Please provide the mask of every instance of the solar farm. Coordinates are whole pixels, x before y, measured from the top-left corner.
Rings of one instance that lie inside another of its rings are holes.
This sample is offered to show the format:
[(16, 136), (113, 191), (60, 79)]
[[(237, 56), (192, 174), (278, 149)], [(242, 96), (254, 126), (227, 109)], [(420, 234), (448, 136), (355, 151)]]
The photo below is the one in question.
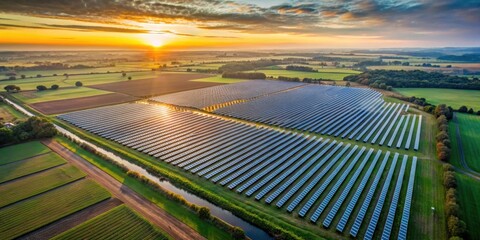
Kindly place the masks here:
[[(396, 148), (419, 150), (422, 119), (421, 115), (408, 114), (409, 105), (396, 103), (386, 103), (379, 92), (369, 89), (329, 86), (273, 81), (253, 81), (236, 84), (207, 88), (157, 97), (150, 99), (153, 101), (202, 109), (218, 114), (245, 120), (277, 126), (288, 129), (295, 129), (330, 136), (338, 137)], [(247, 87), (255, 90), (248, 92)]]
[[(273, 81), (251, 81), (228, 85), (224, 85), (177, 93), (152, 98), (149, 100), (188, 108), (174, 108), (157, 104), (131, 103), (85, 110), (60, 115), (58, 118), (87, 131), (151, 156), (208, 180), (253, 201), (257, 201), (322, 228), (332, 229), (342, 235), (368, 239), (378, 238), (387, 239), (393, 238), (406, 239), (408, 230), (417, 164), (414, 150), (405, 154), (395, 153), (396, 148), (419, 150), (422, 116), (408, 113), (408, 105), (384, 102), (380, 93), (370, 89), (353, 88)], [(391, 147), (391, 151), (371, 148), (363, 143)], [(189, 108), (196, 108), (211, 112), (194, 111)], [(237, 117), (251, 122), (237, 121)]]

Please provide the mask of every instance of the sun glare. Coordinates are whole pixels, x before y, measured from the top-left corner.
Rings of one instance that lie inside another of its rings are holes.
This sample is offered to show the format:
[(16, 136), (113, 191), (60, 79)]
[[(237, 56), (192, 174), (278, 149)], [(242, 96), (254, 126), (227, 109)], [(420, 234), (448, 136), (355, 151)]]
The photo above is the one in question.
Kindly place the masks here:
[(161, 47), (163, 44), (163, 42), (160, 35), (158, 34), (147, 34), (146, 36), (145, 34), (144, 40), (146, 44), (151, 46), (155, 48)]

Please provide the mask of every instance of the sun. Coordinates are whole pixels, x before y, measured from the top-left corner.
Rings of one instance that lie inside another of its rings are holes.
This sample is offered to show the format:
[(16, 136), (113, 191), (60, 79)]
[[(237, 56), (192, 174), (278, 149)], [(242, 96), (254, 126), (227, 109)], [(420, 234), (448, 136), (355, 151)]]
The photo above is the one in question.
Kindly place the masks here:
[(161, 47), (163, 44), (162, 38), (160, 34), (148, 34), (144, 35), (144, 40), (145, 44), (149, 45), (155, 48)]

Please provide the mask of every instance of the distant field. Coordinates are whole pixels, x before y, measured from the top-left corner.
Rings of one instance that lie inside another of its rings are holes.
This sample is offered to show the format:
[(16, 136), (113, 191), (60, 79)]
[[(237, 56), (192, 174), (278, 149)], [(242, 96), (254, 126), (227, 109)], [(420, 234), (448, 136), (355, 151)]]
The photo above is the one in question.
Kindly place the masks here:
[(25, 177), (11, 183), (0, 185), (0, 194), (3, 198), (0, 198), (0, 208), (26, 198), (31, 197), (58, 187), (76, 180), (85, 176), (85, 174), (74, 167), (70, 165), (65, 165), (54, 169)]
[(0, 148), (0, 165), (1, 165), (13, 162), (24, 159), (28, 157), (50, 152), (50, 149), (45, 146), (38, 141), (32, 141), (30, 142), (24, 143), (6, 147)]
[(65, 232), (57, 236), (53, 239), (112, 239), (120, 238), (127, 239), (169, 239), (156, 228), (134, 212), (123, 205), (121, 205), (76, 227)]
[(0, 166), (0, 183), (15, 179), (23, 176), (38, 172), (43, 170), (57, 166), (65, 163), (65, 160), (56, 154), (52, 152), (42, 155), (41, 155), (28, 159), (7, 164)]
[(290, 65), (301, 66), (310, 67), (318, 71), (318, 72), (333, 73), (358, 74), (362, 72), (346, 68), (342, 68), (328, 67), (318, 65), (314, 65), (296, 64), (288, 64), (283, 65), (277, 65), (283, 69)]
[(0, 102), (0, 122), (12, 122), (18, 119), (21, 119), (25, 117), (25, 116), (10, 106), (2, 102)]
[(352, 75), (351, 73), (342, 73), (341, 71), (337, 72), (308, 72), (298, 71), (276, 70), (258, 70), (258, 72), (262, 72), (266, 74), (267, 76), (272, 77), (284, 76), (287, 77), (297, 77), (301, 79), (306, 78), (318, 78), (334, 80), (343, 80), (343, 78), (347, 76)]
[(190, 81), (197, 82), (202, 82), (219, 83), (226, 83), (226, 84), (242, 82), (247, 81), (249, 80), (241, 79), (227, 78), (223, 78), (219, 75), (217, 76), (211, 77), (198, 79), (192, 80)]
[[(478, 172), (480, 172), (480, 159), (477, 157), (480, 156), (480, 137), (479, 133), (480, 125), (480, 116), (475, 115), (463, 114), (458, 113), (456, 114), (460, 130), (460, 135), (462, 143), (466, 161), (469, 167)], [(451, 135), (456, 133), (452, 131)], [(457, 146), (453, 146), (451, 147), (457, 148)], [(451, 137), (457, 137), (455, 135)]]
[(137, 98), (135, 97), (120, 93), (111, 93), (109, 94), (105, 94), (79, 98), (58, 100), (36, 103), (30, 104), (33, 108), (45, 114), (54, 114), (84, 109), (103, 106), (108, 105), (117, 104), (137, 100)]
[(8, 219), (8, 221), (3, 221), (0, 225), (0, 235), (5, 239), (15, 238), (73, 213), (110, 197), (110, 194), (96, 183), (90, 180), (82, 180), (56, 189), (7, 207), (0, 209), (0, 219)]
[(69, 88), (62, 89), (62, 88), (56, 90), (34, 91), (25, 91), (18, 93), (13, 94), (13, 96), (25, 103), (34, 103), (50, 101), (68, 99), (83, 97), (95, 96), (98, 95), (112, 93), (110, 92), (96, 89), (85, 87), (73, 87)]
[(480, 90), (474, 90), (452, 89), (426, 88), (395, 88), (395, 91), (405, 96), (409, 97), (413, 96), (418, 97), (423, 97), (427, 99), (427, 101), (435, 105), (440, 104), (446, 104), (450, 106), (455, 109), (457, 109), (461, 106), (464, 105), (470, 108), (471, 107), (476, 111), (480, 110)]

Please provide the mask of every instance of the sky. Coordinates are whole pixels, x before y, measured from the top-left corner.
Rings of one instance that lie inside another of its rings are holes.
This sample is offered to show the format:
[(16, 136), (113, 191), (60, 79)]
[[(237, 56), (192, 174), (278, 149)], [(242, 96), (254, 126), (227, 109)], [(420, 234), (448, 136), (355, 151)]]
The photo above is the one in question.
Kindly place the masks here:
[(101, 49), (105, 48), (126, 49), (158, 48), (177, 50), (212, 50), (293, 49), (326, 48), (396, 48), (419, 47), (480, 47), (480, 0), (375, 0), (359, 1), (263, 0), (171, 0), (167, 1), (125, 0), (0, 0), (0, 50), (61, 49)]

